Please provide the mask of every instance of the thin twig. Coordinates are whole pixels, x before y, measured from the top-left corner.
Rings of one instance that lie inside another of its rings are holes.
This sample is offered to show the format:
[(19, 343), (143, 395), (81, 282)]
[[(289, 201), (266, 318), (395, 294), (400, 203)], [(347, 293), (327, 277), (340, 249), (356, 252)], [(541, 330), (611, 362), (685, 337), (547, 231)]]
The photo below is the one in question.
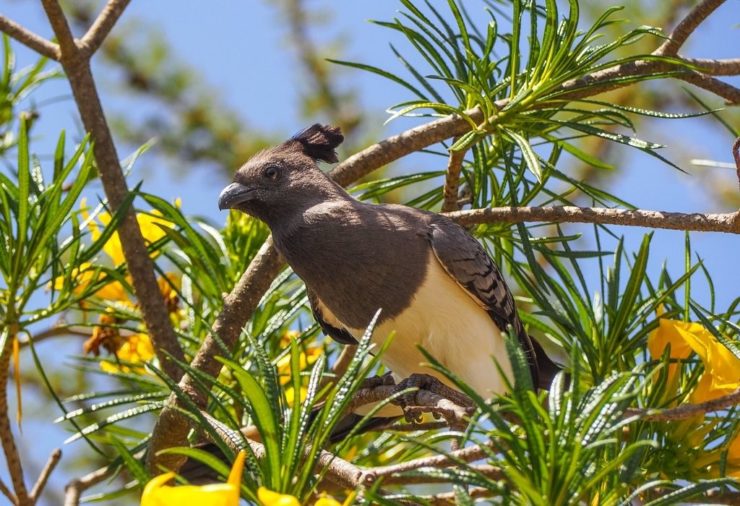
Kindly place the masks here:
[[(428, 484), (439, 483), (444, 483), (448, 484), (452, 481), (451, 477), (432, 475), (417, 474), (406, 476), (389, 476), (381, 478), (383, 486), (393, 485)], [(494, 480), (501, 480), (505, 478), (505, 475), (499, 467), (486, 464), (475, 466), (466, 467), (466, 472), (484, 476)]]
[(724, 3), (724, 0), (703, 0), (690, 10), (690, 11), (678, 24), (672, 31), (665, 42), (656, 50), (656, 54), (667, 56), (675, 56), (686, 40), (711, 13)]
[(451, 150), (449, 155), (443, 191), (443, 197), (442, 212), (449, 212), (459, 210), (459, 183), (462, 166), (467, 150), (467, 149), (461, 150)]
[(23, 348), (28, 346), (31, 339), (35, 345), (36, 344), (55, 337), (67, 336), (90, 337), (92, 331), (86, 328), (73, 326), (55, 325), (44, 330), (37, 332), (20, 342), (20, 346)]
[(77, 44), (58, 0), (42, 0), (42, 4), (48, 19), (57, 38), (60, 49), (60, 61), (71, 60), (75, 59), (79, 56)]
[(0, 493), (1, 493), (9, 499), (10, 503), (14, 505), (17, 504), (17, 499), (15, 496), (1, 478), (0, 479)]
[(0, 30), (29, 48), (50, 59), (57, 61), (60, 59), (60, 55), (58, 46), (4, 16), (0, 15)]
[(106, 479), (114, 473), (116, 467), (112, 466), (106, 466), (90, 473), (82, 477), (71, 480), (65, 487), (65, 499), (64, 506), (79, 506), (81, 496), (83, 492)]
[[(424, 504), (428, 504), (434, 506), (444, 506), (457, 504), (457, 494), (454, 492), (447, 492), (429, 496), (422, 496), (418, 498), (424, 502)], [(473, 487), (466, 492), (472, 498), (485, 498), (494, 495), (497, 491), (480, 487)]]
[(50, 455), (36, 482), (31, 490), (30, 497), (33, 502), (37, 502), (45, 487), (51, 474), (54, 470), (62, 457), (62, 450), (57, 448)]
[(429, 467), (440, 468), (456, 465), (462, 462), (474, 462), (485, 458), (491, 451), (494, 446), (492, 442), (487, 445), (475, 445), (451, 452), (447, 455), (436, 455), (416, 459), (398, 464), (368, 468), (364, 469), (365, 483), (370, 484), (382, 477)]
[(644, 210), (632, 210), (601, 208), (589, 208), (570, 206), (555, 206), (551, 207), (508, 207), (486, 208), (448, 213), (446, 215), (461, 225), (498, 222), (512, 223), (525, 222), (580, 223), (620, 225), (691, 231), (706, 231), (730, 233), (736, 234), (740, 233), (740, 212), (716, 214), (684, 213)]
[(392, 424), (376, 428), (369, 429), (368, 432), (384, 431), (403, 432), (430, 431), (446, 428), (449, 426), (447, 422), (440, 421), (438, 422), (405, 423), (403, 424)]
[[(124, 205), (129, 195), (129, 191), (89, 65), (90, 54), (83, 53), (76, 44), (64, 14), (57, 0), (41, 0), (61, 48), (61, 62), (69, 81), (85, 129), (91, 136), (95, 158), (105, 193), (114, 212)], [(133, 210), (129, 209), (117, 227), (124, 254), (147, 329), (153, 343), (155, 352), (164, 371), (175, 380), (180, 378), (181, 370), (168, 356), (184, 361), (184, 354), (171, 324), (168, 311), (159, 289), (152, 261)], [(108, 26), (117, 18), (115, 9), (109, 13), (103, 25)]]
[(683, 420), (711, 412), (723, 410), (740, 404), (740, 388), (735, 391), (716, 399), (700, 403), (692, 404), (685, 404), (672, 408), (660, 410), (650, 409), (630, 409), (625, 412), (625, 416), (630, 417), (634, 416), (639, 418), (644, 421), (672, 421)]
[(80, 49), (84, 56), (90, 57), (94, 54), (106, 38), (117, 21), (131, 0), (109, 0), (87, 32), (80, 41)]

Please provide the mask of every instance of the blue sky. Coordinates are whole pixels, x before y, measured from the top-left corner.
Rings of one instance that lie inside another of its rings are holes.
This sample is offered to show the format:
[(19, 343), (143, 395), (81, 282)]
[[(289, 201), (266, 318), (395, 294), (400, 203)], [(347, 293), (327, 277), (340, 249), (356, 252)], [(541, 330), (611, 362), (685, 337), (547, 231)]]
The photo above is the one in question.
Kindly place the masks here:
[[(299, 99), (303, 86), (296, 62), (285, 44), (285, 29), (270, 2), (138, 1), (133, 2), (122, 20), (138, 17), (156, 25), (180, 58), (196, 69), (201, 78), (218, 90), (220, 98), (256, 128), (289, 134), (315, 120), (301, 117)], [(649, 140), (668, 145), (663, 152), (689, 173), (683, 174), (635, 150), (627, 155), (610, 190), (641, 208), (674, 211), (725, 211), (697, 183), (706, 173), (687, 162), (696, 157), (731, 162), (731, 139), (728, 133), (715, 127), (706, 118), (651, 121)], [(393, 34), (366, 21), (392, 18), (401, 4), (394, 0), (378, 0), (371, 2), (331, 2), (314, 0), (307, 5), (324, 9), (331, 17), (331, 29), (314, 31), (318, 40), (333, 40), (337, 35), (346, 36), (341, 58), (382, 65), (393, 60), (388, 44)], [(219, 226), (226, 218), (216, 207), (218, 193), (228, 182), (222, 174), (205, 167), (176, 177), (171, 167), (162, 167), (155, 156), (146, 155), (130, 177), (131, 186), (144, 179), (144, 190), (171, 199), (181, 196), (185, 213), (206, 216)], [(718, 304), (721, 309), (739, 294), (740, 272), (736, 264), (740, 245), (737, 236), (712, 233), (692, 233), (693, 250), (702, 256), (716, 283)], [(684, 52), (690, 56), (719, 58), (738, 57), (740, 2), (730, 1), (716, 12), (686, 46)], [(359, 90), (360, 101), (378, 122), (371, 127), (386, 135), (419, 123), (413, 120), (401, 120), (383, 128), (386, 107), (409, 98), (399, 86), (362, 72), (336, 68), (345, 83)], [(32, 145), (39, 154), (51, 152), (60, 128), (76, 132), (77, 111), (70, 99), (43, 106), (41, 126)], [(682, 271), (684, 235), (680, 232), (659, 231), (655, 234), (650, 270), (655, 273), (665, 260), (677, 277)], [(44, 424), (26, 426), (21, 443), (37, 467), (66, 436), (62, 430)], [(37, 2), (5, 0), (1, 13), (48, 37), (52, 34)], [(96, 75), (106, 109), (113, 110), (130, 107), (130, 102), (120, 96), (114, 75), (102, 71)], [(70, 92), (61, 79), (42, 88), (35, 98), (66, 96)], [(644, 229), (615, 228), (626, 236), (628, 246), (636, 250)], [(61, 487), (67, 477), (77, 474), (78, 470), (62, 470), (52, 479), (52, 486)], [(15, 43), (21, 66), (33, 61), (31, 53)], [(731, 171), (725, 171), (727, 184), (738, 186)], [(58, 349), (45, 349), (45, 357), (60, 357)], [(696, 295), (706, 297), (707, 290), (698, 282)], [(662, 83), (658, 86), (680, 86), (674, 83)], [(30, 396), (30, 410), (37, 400)], [(121, 158), (129, 153), (121, 148)]]

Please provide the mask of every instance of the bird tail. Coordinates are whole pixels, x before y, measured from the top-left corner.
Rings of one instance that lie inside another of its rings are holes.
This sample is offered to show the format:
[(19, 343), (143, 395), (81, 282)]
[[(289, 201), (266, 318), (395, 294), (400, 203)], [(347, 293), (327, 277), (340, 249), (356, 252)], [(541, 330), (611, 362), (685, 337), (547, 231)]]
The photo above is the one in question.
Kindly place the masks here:
[(549, 357), (541, 345), (535, 339), (530, 336), (529, 338), (532, 344), (534, 350), (536, 365), (536, 369), (537, 387), (545, 390), (549, 390), (554, 378), (562, 369), (562, 367), (549, 358)]

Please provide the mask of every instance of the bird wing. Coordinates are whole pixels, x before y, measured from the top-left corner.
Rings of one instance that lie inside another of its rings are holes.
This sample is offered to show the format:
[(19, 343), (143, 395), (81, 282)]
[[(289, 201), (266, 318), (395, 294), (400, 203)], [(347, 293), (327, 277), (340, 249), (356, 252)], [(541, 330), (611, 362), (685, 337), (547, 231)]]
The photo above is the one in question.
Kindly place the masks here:
[(517, 313), (512, 294), (499, 270), (478, 241), (457, 224), (444, 218), (435, 220), (430, 226), (428, 237), (435, 256), (449, 276), (469, 294), (489, 315), (499, 329), (504, 332), (507, 326), (511, 324), (518, 337), (533, 374), (536, 385), (538, 381), (536, 354), (531, 340), (525, 331)]
[(308, 300), (312, 310), (314, 318), (319, 324), (323, 332), (339, 343), (347, 345), (355, 345), (359, 343), (357, 341), (347, 330), (339, 328), (328, 323), (324, 317), (321, 311), (318, 297), (313, 291), (307, 288), (307, 292)]

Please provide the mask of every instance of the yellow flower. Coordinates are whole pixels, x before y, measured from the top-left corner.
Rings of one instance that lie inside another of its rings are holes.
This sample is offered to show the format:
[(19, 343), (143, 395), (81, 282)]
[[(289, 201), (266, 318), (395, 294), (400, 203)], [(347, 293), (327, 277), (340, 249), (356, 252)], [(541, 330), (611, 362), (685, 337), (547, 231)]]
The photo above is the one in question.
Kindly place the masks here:
[(695, 352), (703, 362), (705, 370), (691, 396), (691, 402), (699, 403), (715, 399), (734, 391), (740, 387), (740, 360), (710, 332), (700, 324), (667, 319), (660, 319), (658, 329), (651, 334), (648, 340), (648, 346), (653, 357), (659, 357), (667, 344), (671, 344), (671, 358), (687, 358), (691, 351)]
[[(322, 348), (315, 346), (311, 346), (300, 352), (299, 361), (299, 370), (304, 371), (310, 365), (316, 362), (316, 361), (323, 352)], [(284, 385), (290, 381), (291, 371), (291, 355), (289, 354), (278, 361), (277, 366), (280, 383)]]
[[(164, 219), (159, 211), (155, 210), (151, 214), (143, 213), (137, 213), (136, 217), (143, 237), (147, 245), (152, 244), (166, 235), (166, 233), (160, 225), (171, 228), (174, 226), (171, 222)], [(116, 267), (122, 265), (125, 261), (119, 235), (116, 230), (110, 237), (103, 247), (103, 251), (109, 256)], [(97, 240), (101, 234), (98, 223), (92, 219), (88, 224), (93, 240)], [(101, 212), (97, 214), (97, 218), (104, 226), (108, 226), (112, 219), (111, 213)], [(87, 214), (85, 209), (83, 216)]]
[[(89, 262), (82, 262), (79, 267), (72, 270), (71, 277), (74, 281), (73, 293), (79, 295), (86, 291), (88, 286), (97, 282), (101, 273)], [(121, 283), (117, 281), (111, 281), (100, 288), (93, 295), (103, 299), (114, 301), (128, 301), (126, 291)], [(60, 290), (64, 287), (65, 277), (61, 275), (54, 280), (53, 284), (55, 290)]]
[(239, 506), (240, 489), (243, 467), (246, 454), (245, 451), (241, 451), (235, 460), (227, 482), (223, 484), (215, 484), (200, 486), (170, 486), (164, 485), (174, 477), (175, 473), (167, 473), (156, 477), (147, 483), (142, 495), (141, 506), (179, 506), (184, 505), (213, 506)]
[[(160, 225), (171, 228), (175, 227), (172, 223), (162, 218), (159, 211), (155, 210), (150, 214), (139, 213), (136, 217), (146, 244), (152, 244), (166, 235)], [(100, 274), (90, 262), (85, 262), (72, 271), (72, 277), (75, 281), (74, 293), (79, 294), (86, 290), (88, 286), (98, 281)], [(114, 232), (103, 246), (103, 250), (111, 260), (114, 267), (118, 267), (126, 262), (118, 232)], [(111, 280), (111, 282), (100, 288), (94, 295), (102, 299), (118, 301), (129, 301), (126, 292), (120, 282)], [(87, 224), (93, 240), (97, 240), (101, 235), (100, 227), (97, 221), (91, 219)], [(96, 218), (105, 226), (109, 225), (112, 218), (109, 212), (100, 212)], [(60, 276), (53, 281), (54, 288), (58, 290), (64, 287), (64, 277)], [(88, 221), (89, 215), (84, 198), (82, 204), (82, 217)]]
[(257, 493), (261, 506), (301, 506), (301, 505), (297, 498), (291, 495), (278, 493), (270, 490), (264, 487), (259, 487)]
[[(289, 406), (293, 404), (295, 397), (295, 392), (293, 387), (287, 387), (285, 390), (285, 395), (286, 401)], [(300, 402), (302, 402), (306, 399), (308, 391), (306, 387), (302, 386), (300, 389)]]
[[(151, 360), (154, 356), (154, 350), (150, 339), (147, 334), (139, 333), (128, 336), (121, 346), (116, 350), (115, 354), (119, 360), (131, 363), (143, 363)], [(129, 372), (130, 368), (111, 361), (104, 360), (99, 364), (102, 370), (109, 373), (122, 372)], [(145, 370), (137, 367), (136, 372), (142, 372)]]
[[(304, 371), (317, 360), (323, 352), (322, 348), (318, 346), (308, 346), (300, 351), (299, 360), (299, 370)], [(288, 354), (280, 359), (277, 364), (278, 377), (281, 385), (287, 385), (291, 380), (291, 354)], [(294, 330), (290, 330), (281, 335), (280, 344), (283, 348), (290, 346), (291, 342), (300, 336), (300, 332)], [(285, 395), (288, 405), (292, 405), (295, 398), (295, 392), (292, 386), (285, 387)], [(301, 402), (307, 397), (307, 387), (302, 385), (300, 389), (300, 400)], [(305, 383), (302, 379), (301, 383)]]
[(343, 503), (341, 503), (329, 495), (322, 495), (314, 504), (314, 506), (347, 506), (351, 505), (354, 499), (355, 492), (351, 492), (348, 496)]

